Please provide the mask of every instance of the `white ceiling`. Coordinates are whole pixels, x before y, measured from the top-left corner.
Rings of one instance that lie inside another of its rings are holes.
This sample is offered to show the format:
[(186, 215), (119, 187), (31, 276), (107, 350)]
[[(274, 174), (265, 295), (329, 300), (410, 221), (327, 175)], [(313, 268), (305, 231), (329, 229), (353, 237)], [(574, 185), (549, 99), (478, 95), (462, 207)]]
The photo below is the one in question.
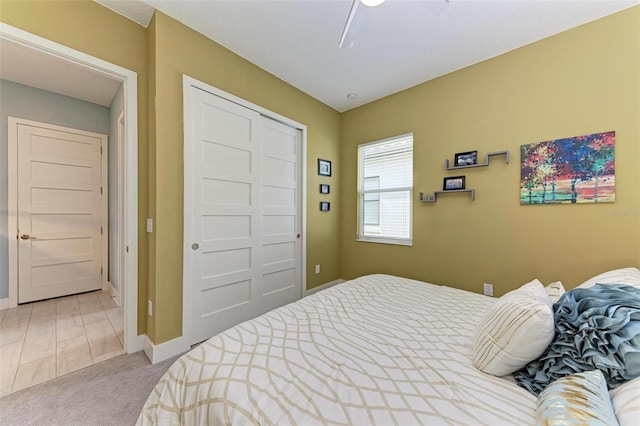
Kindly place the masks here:
[[(638, 4), (640, 0), (422, 0), (388, 0), (377, 8), (359, 7), (360, 28), (352, 48), (339, 48), (338, 43), (352, 5), (351, 0), (95, 0), (101, 4), (147, 27), (155, 8), (196, 30), (313, 97), (342, 112), (563, 31)], [(23, 48), (19, 49), (5, 40), (0, 45), (0, 77), (36, 87), (108, 106), (119, 83)], [(357, 99), (347, 99), (348, 93), (357, 93)]]
[[(359, 7), (363, 20), (353, 48), (339, 48), (338, 43), (352, 4), (352, 0), (215, 0), (211, 1), (171, 0), (142, 0), (147, 4), (191, 27), (306, 93), (339, 111), (344, 111), (484, 60), (631, 6), (640, 1), (596, 0), (506, 0), (498, 1), (476, 0), (388, 0), (377, 8)], [(346, 99), (349, 93), (359, 94), (356, 100)]]

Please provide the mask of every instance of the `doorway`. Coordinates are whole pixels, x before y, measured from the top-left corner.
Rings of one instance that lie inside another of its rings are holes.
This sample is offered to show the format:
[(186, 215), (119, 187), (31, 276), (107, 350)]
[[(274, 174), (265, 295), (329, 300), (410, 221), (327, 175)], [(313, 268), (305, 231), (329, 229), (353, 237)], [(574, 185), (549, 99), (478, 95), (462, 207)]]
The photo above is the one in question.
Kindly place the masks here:
[[(137, 279), (138, 269), (137, 218), (138, 214), (137, 173), (138, 122), (137, 113), (137, 76), (134, 72), (11, 26), (0, 22), (0, 40), (10, 42), (34, 55), (62, 62), (68, 67), (76, 68), (117, 81), (123, 87), (124, 97), (124, 143), (123, 162), (118, 172), (125, 188), (124, 192), (117, 194), (124, 211), (124, 220), (120, 224), (124, 238), (118, 238), (117, 243), (121, 250), (121, 288), (124, 310), (124, 340), (126, 353), (130, 353), (142, 350), (144, 341), (143, 335), (138, 335), (137, 325), (138, 285)], [(17, 306), (17, 271), (12, 267), (9, 271), (9, 292), (6, 304), (9, 308)], [(8, 251), (9, 265), (17, 263), (17, 247), (16, 240), (8, 238), (9, 247)], [(9, 220), (7, 235), (17, 235), (17, 221)], [(8, 190), (15, 191), (15, 187)]]

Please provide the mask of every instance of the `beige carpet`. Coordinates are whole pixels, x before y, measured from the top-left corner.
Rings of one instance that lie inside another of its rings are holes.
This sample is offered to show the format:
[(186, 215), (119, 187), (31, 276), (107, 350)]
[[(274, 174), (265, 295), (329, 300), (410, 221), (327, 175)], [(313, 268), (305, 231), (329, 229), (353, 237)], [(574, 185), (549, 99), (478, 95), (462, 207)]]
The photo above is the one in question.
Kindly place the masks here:
[(30, 388), (0, 398), (0, 425), (65, 425), (134, 425), (138, 415), (152, 388), (176, 358), (172, 358), (154, 365), (150, 364), (143, 351), (133, 354), (120, 356)]

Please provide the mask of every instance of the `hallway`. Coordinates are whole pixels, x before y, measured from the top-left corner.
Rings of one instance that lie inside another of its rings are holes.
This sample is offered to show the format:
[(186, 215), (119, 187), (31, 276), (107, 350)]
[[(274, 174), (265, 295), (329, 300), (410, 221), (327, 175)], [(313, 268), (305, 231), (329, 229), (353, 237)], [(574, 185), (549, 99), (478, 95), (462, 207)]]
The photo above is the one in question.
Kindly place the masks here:
[(109, 359), (124, 353), (124, 315), (123, 308), (117, 306), (106, 292), (99, 291), (21, 305), (17, 307), (0, 311), (0, 397)]

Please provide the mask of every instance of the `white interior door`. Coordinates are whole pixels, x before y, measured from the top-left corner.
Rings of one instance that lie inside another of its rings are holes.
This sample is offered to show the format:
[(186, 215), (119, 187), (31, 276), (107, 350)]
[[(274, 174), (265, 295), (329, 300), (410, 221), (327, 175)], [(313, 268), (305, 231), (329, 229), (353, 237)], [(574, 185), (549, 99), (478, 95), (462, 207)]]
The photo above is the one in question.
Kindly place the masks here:
[(259, 312), (263, 313), (300, 298), (301, 268), (300, 220), (301, 196), (299, 189), (301, 178), (300, 166), (301, 132), (286, 125), (265, 117), (261, 117), (261, 190), (262, 218), (260, 226), (262, 257), (260, 288), (261, 304)]
[(189, 126), (185, 140), (185, 284), (191, 291), (191, 344), (198, 343), (238, 323), (254, 317), (267, 310), (298, 299), (301, 294), (301, 265), (298, 216), (299, 196), (298, 190), (299, 178), (298, 161), (300, 140), (295, 129), (264, 119), (258, 112), (191, 86), (191, 95), (184, 126)]
[(105, 198), (102, 194), (103, 174), (101, 151), (108, 137), (100, 135), (32, 122), (17, 122), (17, 135), (18, 213), (18, 303), (22, 303), (100, 289), (102, 285), (102, 236), (103, 228), (102, 217)]

